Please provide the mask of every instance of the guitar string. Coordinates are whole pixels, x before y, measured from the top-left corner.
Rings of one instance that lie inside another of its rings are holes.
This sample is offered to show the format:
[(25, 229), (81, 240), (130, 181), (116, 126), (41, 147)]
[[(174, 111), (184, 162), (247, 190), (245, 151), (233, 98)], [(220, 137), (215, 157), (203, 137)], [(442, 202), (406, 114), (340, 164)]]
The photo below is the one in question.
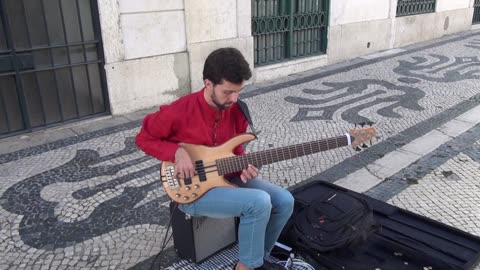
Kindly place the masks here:
[[(263, 160), (266, 164), (271, 163), (268, 159), (268, 154), (270, 154), (271, 161), (274, 162), (274, 153), (276, 154), (275, 157), (279, 158), (281, 153), (283, 156), (283, 160), (285, 160), (296, 157), (303, 156), (323, 151), (329, 151), (331, 145), (334, 149), (339, 147), (339, 140), (345, 147), (348, 143), (347, 136), (338, 136), (340, 137), (330, 138), (318, 141), (313, 141), (295, 145), (282, 147), (275, 149), (270, 149), (245, 155), (219, 159), (213, 162), (209, 162), (204, 166), (196, 167), (196, 169), (200, 169), (204, 171), (203, 173), (206, 174), (218, 171), (220, 176), (232, 172), (238, 171), (245, 167), (253, 161), (257, 164), (263, 165)], [(303, 151), (303, 155), (299, 155), (299, 146)], [(307, 147), (310, 147), (310, 152), (308, 152)], [(161, 176), (161, 180), (165, 178), (165, 176)], [(197, 177), (199, 174), (195, 174)], [(288, 159), (286, 156), (287, 153)]]
[(287, 146), (275, 149), (270, 149), (262, 151), (241, 156), (237, 156), (220, 159), (216, 161), (219, 163), (225, 164), (227, 168), (226, 172), (221, 169), (220, 168), (221, 174), (238, 171), (238, 168), (243, 168), (250, 164), (252, 160), (259, 161), (258, 157), (263, 157), (267, 158), (266, 163), (269, 163), (268, 154), (273, 157), (273, 153), (276, 152), (277, 156), (283, 155), (283, 160), (288, 159), (285, 154), (289, 157), (296, 157), (291, 155), (295, 153), (299, 156), (297, 147), (302, 146), (305, 154), (305, 147), (310, 147), (311, 150), (316, 150), (307, 154), (312, 154), (316, 152), (330, 150), (330, 146), (334, 143), (338, 146), (339, 141), (345, 144), (347, 140), (346, 136), (338, 136), (340, 137), (325, 139), (327, 140), (308, 142), (291, 146)]
[[(305, 155), (310, 154), (318, 151), (314, 150), (325, 150), (329, 149), (329, 145), (332, 145), (333, 140), (337, 146), (339, 141), (345, 141), (346, 144), (346, 138), (341, 137), (340, 139), (333, 138), (328, 140), (328, 142), (321, 142), (320, 144), (317, 142), (311, 142), (292, 146), (288, 146), (276, 149), (267, 150), (250, 154), (243, 156), (238, 156), (221, 159), (218, 161), (224, 161), (229, 162), (235, 159), (235, 161), (241, 159), (240, 162), (244, 162), (245, 156), (247, 156), (247, 162), (249, 157), (251, 157), (250, 160), (258, 160), (258, 156), (268, 158), (268, 154), (273, 158), (273, 152), (284, 154), (286, 153), (290, 155), (296, 152), (297, 156), (299, 156), (298, 149), (299, 145), (303, 147), (303, 151)], [(311, 152), (306, 153), (306, 147), (310, 147)], [(315, 144), (319, 144), (319, 147), (314, 148)], [(283, 157), (286, 159), (286, 156)]]
[[(276, 152), (276, 157), (283, 156), (283, 161), (293, 157), (303, 156), (315, 153), (321, 151), (330, 150), (330, 145), (335, 144), (335, 149), (339, 147), (339, 141), (343, 142), (347, 140), (345, 136), (338, 136), (340, 137), (330, 138), (324, 140), (307, 142), (305, 143), (282, 147), (275, 149), (270, 149), (250, 154), (219, 159), (214, 162), (210, 162), (201, 169), (205, 170), (205, 174), (218, 171), (220, 176), (232, 172), (238, 171), (245, 167), (252, 163), (258, 164), (262, 165), (266, 163), (270, 163), (275, 160), (273, 157)], [(303, 152), (303, 155), (299, 155), (299, 146)], [(206, 171), (210, 168), (215, 168), (212, 170)], [(311, 148), (309, 153), (307, 147)], [(269, 161), (268, 154), (270, 154), (270, 159)], [(193, 176), (197, 176), (200, 174), (196, 174)], [(163, 175), (161, 179), (165, 178)], [(164, 179), (162, 182), (166, 182)]]
[[(327, 151), (331, 148), (328, 146), (334, 142), (338, 149), (338, 141), (341, 140), (346, 141), (346, 137), (342, 136), (340, 137), (332, 138), (324, 140), (308, 142), (291, 146), (287, 146), (275, 149), (271, 149), (245, 155), (219, 159), (214, 162), (206, 163), (206, 166), (195, 167), (198, 169), (204, 170), (204, 174), (206, 174), (218, 171), (220, 175), (224, 175), (230, 171), (234, 172), (239, 170), (240, 167), (244, 168), (254, 160), (256, 164), (260, 164), (259, 160), (263, 162), (263, 156), (267, 164), (269, 161), (267, 156), (270, 152), (273, 161), (273, 153), (276, 152), (278, 157), (280, 152), (283, 156), (284, 160), (288, 159), (284, 155), (288, 153), (288, 157), (294, 156), (300, 156), (298, 148), (299, 146), (303, 152), (303, 156), (307, 155), (306, 147), (310, 147), (311, 152), (309, 154), (326, 149)], [(197, 172), (194, 176), (199, 176)], [(164, 176), (160, 178), (165, 178)]]

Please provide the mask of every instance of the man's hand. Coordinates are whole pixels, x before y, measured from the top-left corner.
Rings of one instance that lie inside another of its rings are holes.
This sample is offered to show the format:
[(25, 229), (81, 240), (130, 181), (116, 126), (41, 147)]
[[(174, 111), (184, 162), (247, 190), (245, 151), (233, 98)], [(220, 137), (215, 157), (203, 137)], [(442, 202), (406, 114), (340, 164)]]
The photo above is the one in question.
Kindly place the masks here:
[(179, 147), (175, 153), (175, 172), (174, 172), (176, 177), (184, 179), (186, 178), (190, 178), (194, 176), (196, 172), (193, 166), (193, 163), (191, 159), (186, 151), (183, 147)]
[(242, 172), (240, 176), (241, 180), (245, 183), (249, 180), (256, 178), (258, 175), (258, 169), (254, 166), (249, 164), (247, 168), (247, 169), (242, 170)]

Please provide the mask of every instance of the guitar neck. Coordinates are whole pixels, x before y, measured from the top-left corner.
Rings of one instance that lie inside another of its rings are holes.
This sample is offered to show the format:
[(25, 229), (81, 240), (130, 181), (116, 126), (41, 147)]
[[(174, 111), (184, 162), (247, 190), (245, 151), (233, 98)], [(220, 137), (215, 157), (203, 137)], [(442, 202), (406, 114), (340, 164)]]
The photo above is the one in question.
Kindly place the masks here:
[(217, 165), (219, 170), (219, 174), (222, 175), (228, 174), (240, 171), (246, 168), (250, 164), (257, 167), (295, 158), (333, 149), (345, 146), (349, 144), (347, 135), (331, 138), (314, 141), (288, 146), (251, 153), (244, 155), (225, 158), (217, 160)]

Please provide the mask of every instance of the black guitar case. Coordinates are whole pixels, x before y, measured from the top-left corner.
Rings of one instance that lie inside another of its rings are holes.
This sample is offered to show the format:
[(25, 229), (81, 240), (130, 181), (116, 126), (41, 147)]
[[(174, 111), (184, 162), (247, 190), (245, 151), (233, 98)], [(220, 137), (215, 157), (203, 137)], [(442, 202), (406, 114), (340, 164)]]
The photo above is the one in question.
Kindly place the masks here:
[[(295, 198), (295, 209), (291, 220), (285, 227), (279, 239), (280, 243), (290, 245), (317, 269), (342, 270), (423, 270), (466, 270), (473, 269), (480, 257), (480, 238), (436, 221), (399, 208), (386, 203), (323, 181), (315, 181), (292, 191)], [(288, 242), (288, 233), (296, 211), (313, 200), (317, 194), (328, 189), (338, 192), (343, 192), (366, 199), (373, 208), (375, 220), (382, 228), (370, 236), (367, 241), (353, 249), (347, 248), (321, 253), (295, 246)]]

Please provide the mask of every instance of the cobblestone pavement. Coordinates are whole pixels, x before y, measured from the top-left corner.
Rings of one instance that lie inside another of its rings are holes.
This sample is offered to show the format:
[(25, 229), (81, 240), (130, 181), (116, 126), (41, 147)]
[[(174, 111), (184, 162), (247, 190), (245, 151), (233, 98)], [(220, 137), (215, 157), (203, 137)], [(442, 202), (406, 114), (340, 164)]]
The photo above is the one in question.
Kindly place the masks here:
[[(477, 125), (457, 138), (453, 139), (422, 158), (407, 168), (394, 175), (379, 185), (365, 193), (372, 197), (430, 218), (480, 237), (480, 125)], [(480, 266), (476, 266), (475, 270), (480, 270)]]
[[(140, 121), (132, 122), (9, 153), (0, 156), (0, 269), (148, 269), (154, 255), (158, 254), (168, 222), (167, 198), (159, 182), (159, 162), (146, 156), (135, 147), (133, 139), (139, 129)], [(256, 129), (261, 130), (258, 140), (248, 143), (247, 150), (256, 151), (340, 135), (352, 128), (354, 123), (370, 120), (376, 123), (379, 134), (378, 142), (366, 151), (358, 153), (346, 147), (262, 167), (262, 176), (279, 185), (292, 188), (315, 178), (335, 182), (448, 122), (465, 112), (480, 105), (480, 31), (468, 32), (429, 43), (398, 50), (393, 54), (368, 57), (330, 67), (291, 76), (275, 83), (249, 87), (242, 95), (250, 108)], [(438, 148), (367, 192), (371, 196), (432, 218), (479, 236), (480, 211), (479, 182), (480, 175), (479, 152), (480, 128), (478, 125)], [(170, 243), (162, 265), (167, 266), (176, 260)]]

